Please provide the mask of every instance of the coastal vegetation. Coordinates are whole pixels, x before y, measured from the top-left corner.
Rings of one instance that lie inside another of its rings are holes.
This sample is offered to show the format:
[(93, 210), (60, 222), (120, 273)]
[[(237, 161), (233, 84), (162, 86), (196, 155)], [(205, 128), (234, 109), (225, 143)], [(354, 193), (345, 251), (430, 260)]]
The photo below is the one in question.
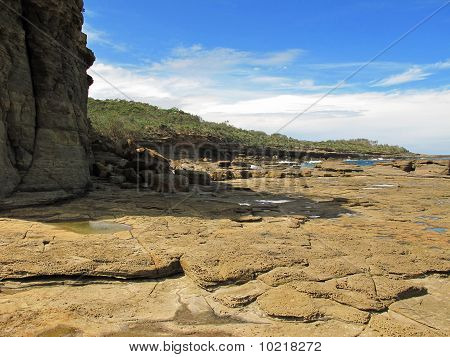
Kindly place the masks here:
[(398, 146), (379, 144), (375, 141), (363, 139), (315, 141), (298, 140), (281, 134), (268, 134), (261, 131), (246, 130), (235, 127), (226, 122), (218, 123), (205, 121), (201, 117), (188, 113), (176, 108), (164, 109), (144, 103), (121, 100), (98, 100), (90, 98), (88, 104), (88, 114), (91, 120), (94, 131), (99, 134), (114, 140), (130, 139), (135, 140), (149, 140), (157, 138), (202, 137), (209, 141), (259, 147), (261, 146), (280, 149), (297, 150), (317, 150), (339, 152), (352, 152), (364, 154), (382, 154), (386, 155), (407, 154), (408, 150)]

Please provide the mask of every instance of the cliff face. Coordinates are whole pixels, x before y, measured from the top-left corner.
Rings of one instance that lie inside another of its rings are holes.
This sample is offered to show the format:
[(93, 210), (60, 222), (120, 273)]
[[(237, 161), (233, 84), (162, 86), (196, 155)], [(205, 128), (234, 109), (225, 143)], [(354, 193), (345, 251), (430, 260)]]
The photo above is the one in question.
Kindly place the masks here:
[(86, 37), (81, 31), (83, 20), (82, 12), (83, 0), (3, 0), (7, 6), (0, 3), (0, 197), (6, 197), (17, 191), (29, 192), (40, 191), (60, 191), (66, 194), (78, 193), (85, 190), (89, 183), (89, 169), (90, 147), (88, 138), (89, 124), (87, 117), (87, 104), (88, 88), (91, 80), (85, 72), (94, 60), (93, 53), (86, 48)]

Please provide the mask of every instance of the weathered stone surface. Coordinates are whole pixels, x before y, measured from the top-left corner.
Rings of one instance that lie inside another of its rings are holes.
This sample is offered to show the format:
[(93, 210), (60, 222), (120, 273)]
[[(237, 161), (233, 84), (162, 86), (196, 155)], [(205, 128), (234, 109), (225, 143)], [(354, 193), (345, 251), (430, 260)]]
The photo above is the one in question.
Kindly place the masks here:
[(323, 317), (323, 313), (319, 309), (312, 298), (307, 294), (299, 292), (291, 287), (287, 286), (282, 286), (270, 290), (257, 299), (258, 304), (264, 312), (273, 317), (289, 318), (307, 322), (319, 320)]
[(417, 163), (414, 171), (414, 175), (421, 176), (432, 176), (449, 175), (450, 173), (450, 161), (446, 161), (445, 160), (437, 162), (439, 161), (434, 162), (432, 161), (421, 163)]
[[(309, 336), (448, 335), (448, 273), (450, 269), (447, 231), (450, 227), (447, 198), (450, 181), (443, 177), (423, 178), (395, 169), (402, 175), (379, 175), (367, 167), (363, 176), (308, 178), (306, 190), (302, 179), (294, 179), (286, 185), (278, 179), (237, 180), (215, 186), (214, 195), (195, 193), (162, 194), (146, 190), (123, 190), (99, 179), (100, 188), (81, 198), (53, 206), (25, 208), (2, 212), (0, 223), (0, 335), (72, 334), (77, 335), (193, 335)], [(64, 224), (78, 220), (110, 221), (131, 226), (131, 230), (105, 234), (90, 234), (69, 232), (50, 223)], [(260, 207), (263, 218), (259, 223), (232, 224), (237, 209)], [(288, 228), (290, 217), (309, 218), (299, 229)], [(72, 284), (64, 282), (71, 279), (84, 284), (84, 293)], [(157, 277), (157, 284), (143, 281)], [(304, 301), (304, 305), (296, 306), (296, 301)], [(90, 301), (94, 297), (96, 309)]]
[(269, 289), (269, 287), (263, 283), (256, 280), (242, 285), (224, 288), (220, 289), (213, 294), (214, 299), (229, 307), (237, 307), (244, 306), (254, 301), (259, 296)]
[[(21, 278), (37, 276), (76, 276), (137, 277), (145, 277), (154, 278), (176, 274), (180, 271), (178, 260), (162, 253), (155, 259), (151, 250), (146, 249), (133, 236), (130, 232), (120, 232), (112, 234), (94, 234), (82, 235), (64, 230), (60, 228), (45, 224), (30, 224), (26, 222), (0, 221), (0, 226), (4, 239), (2, 243), (3, 248), (0, 253), (0, 276), (7, 278)], [(16, 229), (23, 229), (23, 236), (18, 239), (10, 239), (16, 236), (10, 234)]]
[(262, 217), (250, 215), (243, 215), (245, 216), (240, 216), (235, 218), (234, 220), (237, 222), (244, 223), (256, 222), (260, 222), (262, 221)]
[[(70, 194), (84, 191), (89, 183), (89, 162), (91, 154), (88, 140), (89, 124), (86, 113), (88, 87), (90, 80), (85, 72), (93, 62), (94, 56), (86, 47), (86, 37), (81, 32), (83, 20), (81, 13), (83, 3), (79, 0), (61, 1), (28, 0), (20, 1), (7, 0), (0, 13), (0, 112), (0, 197), (11, 195), (14, 191), (62, 191)], [(34, 26), (21, 19), (19, 15), (26, 17)]]

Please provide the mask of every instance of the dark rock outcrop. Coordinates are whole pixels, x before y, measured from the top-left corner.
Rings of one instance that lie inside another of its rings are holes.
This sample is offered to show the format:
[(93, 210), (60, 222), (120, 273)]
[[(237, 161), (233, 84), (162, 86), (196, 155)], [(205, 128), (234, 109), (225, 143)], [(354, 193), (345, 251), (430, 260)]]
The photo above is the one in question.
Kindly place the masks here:
[(83, 192), (90, 183), (89, 166), (91, 155), (89, 140), (89, 121), (87, 117), (87, 105), (88, 87), (92, 80), (85, 72), (94, 62), (94, 55), (86, 46), (86, 36), (81, 32), (83, 21), (83, 0), (4, 0), (0, 6), (0, 198), (10, 196), (15, 192), (62, 192), (65, 196)]

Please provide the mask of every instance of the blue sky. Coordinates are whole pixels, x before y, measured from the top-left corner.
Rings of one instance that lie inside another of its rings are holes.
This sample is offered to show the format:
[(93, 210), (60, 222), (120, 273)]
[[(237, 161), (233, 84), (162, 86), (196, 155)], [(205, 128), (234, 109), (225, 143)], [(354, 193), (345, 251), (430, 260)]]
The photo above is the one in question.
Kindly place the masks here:
[[(103, 81), (100, 76), (106, 78), (130, 98), (165, 107), (178, 107), (212, 121), (228, 121), (240, 127), (275, 132), (286, 122), (408, 30), (448, 1), (422, 0), (373, 1), (231, 0), (176, 0), (154, 1), (85, 0), (85, 31), (88, 35), (88, 43), (98, 58), (91, 72), (95, 80), (90, 95), (99, 98), (123, 98), (122, 94)], [(450, 4), (441, 11), (303, 116), (283, 130), (284, 134), (310, 140), (365, 137), (386, 143), (403, 145), (417, 152), (450, 154)]]

